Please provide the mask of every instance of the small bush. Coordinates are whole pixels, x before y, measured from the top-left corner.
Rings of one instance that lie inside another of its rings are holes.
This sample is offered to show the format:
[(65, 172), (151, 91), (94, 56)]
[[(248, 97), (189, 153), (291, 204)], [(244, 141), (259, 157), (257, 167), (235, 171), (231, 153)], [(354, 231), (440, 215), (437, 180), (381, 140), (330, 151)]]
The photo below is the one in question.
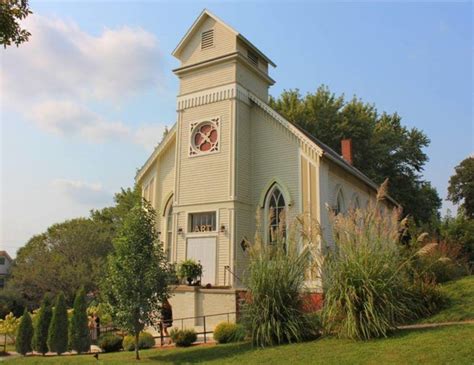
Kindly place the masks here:
[(16, 338), (16, 342), (15, 347), (17, 352), (25, 356), (27, 353), (32, 351), (33, 327), (32, 320), (29, 313), (26, 308), (23, 315), (21, 318)]
[(85, 288), (81, 288), (76, 295), (74, 302), (74, 309), (69, 328), (69, 334), (70, 348), (80, 354), (80, 353), (89, 352), (91, 343), (90, 332), (88, 326), (88, 322), (86, 298), (86, 293), (84, 289)]
[(114, 334), (107, 334), (105, 335), (100, 337), (98, 341), (98, 346), (105, 352), (114, 352), (118, 351), (122, 349), (122, 343), (123, 339), (119, 336)]
[(449, 281), (469, 274), (467, 258), (463, 252), (461, 245), (454, 243), (442, 242), (440, 243), (430, 243), (421, 248), (416, 254), (417, 260), (417, 268), (418, 272), (422, 272), (431, 275), (436, 281), (438, 283)]
[(411, 294), (411, 301), (415, 301), (417, 305), (413, 307), (412, 319), (416, 319), (430, 316), (436, 313), (447, 304), (447, 299), (440, 290), (434, 279), (431, 278), (427, 275), (423, 275), (415, 274), (411, 285), (408, 290), (409, 294)]
[(52, 309), (49, 301), (47, 297), (45, 297), (42, 302), (36, 323), (36, 326), (34, 331), (33, 346), (36, 351), (44, 355), (48, 352), (48, 347), (47, 343), (48, 335), (48, 331), (52, 315)]
[(196, 332), (192, 329), (190, 329), (178, 330), (177, 328), (173, 328), (170, 332), (170, 336), (173, 342), (179, 347), (186, 347), (190, 346), (197, 340), (197, 336)]
[(218, 324), (214, 330), (213, 336), (216, 341), (221, 344), (225, 343), (238, 342), (245, 340), (245, 330), (243, 326), (239, 324), (223, 322)]
[[(139, 341), (138, 345), (139, 349), (147, 349), (151, 348), (155, 346), (155, 341), (153, 337), (150, 333), (146, 332), (141, 332), (139, 336)], [(129, 351), (134, 351), (135, 349), (135, 337), (131, 335), (129, 335), (124, 338), (123, 342), (123, 346), (124, 350)]]
[(54, 308), (48, 331), (48, 347), (51, 352), (55, 352), (59, 355), (67, 350), (68, 344), (68, 314), (64, 296), (61, 292), (57, 297)]
[(308, 313), (304, 315), (304, 318), (306, 323), (305, 330), (303, 333), (302, 338), (305, 341), (309, 341), (317, 339), (321, 336), (322, 326), (322, 321), (321, 310), (316, 312)]

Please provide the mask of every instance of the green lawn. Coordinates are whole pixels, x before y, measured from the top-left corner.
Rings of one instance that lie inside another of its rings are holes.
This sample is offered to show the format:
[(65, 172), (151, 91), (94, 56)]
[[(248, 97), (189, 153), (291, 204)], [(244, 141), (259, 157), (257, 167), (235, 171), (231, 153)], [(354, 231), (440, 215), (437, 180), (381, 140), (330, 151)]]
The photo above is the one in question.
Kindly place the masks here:
[(454, 281), (448, 282), (442, 285), (442, 290), (449, 299), (449, 302), (446, 308), (445, 308), (435, 315), (420, 321), (420, 323), (432, 323), (458, 321), (474, 320), (474, 274)]
[[(142, 356), (140, 363), (179, 364), (205, 363), (216, 364), (370, 364), (474, 364), (474, 325), (459, 325), (431, 329), (399, 331), (390, 338), (363, 342), (357, 342), (327, 338), (307, 343), (281, 346), (262, 350), (253, 348), (248, 344), (238, 344), (207, 346), (198, 346), (186, 349), (158, 350), (146, 350), (141, 352)], [(120, 352), (122, 353), (100, 354), (100, 361), (96, 361), (91, 355), (54, 357), (50, 358), (33, 357), (8, 359), (7, 363), (32, 364), (125, 364), (135, 363), (132, 352)]]
[[(325, 338), (312, 342), (261, 349), (252, 348), (248, 343), (224, 345), (196, 346), (186, 349), (177, 349), (161, 350), (157, 349), (141, 351), (142, 357), (141, 363), (172, 364), (191, 364), (195, 363), (226, 364), (336, 364), (474, 364), (474, 324), (468, 324), (425, 329), (396, 331), (390, 338), (363, 342)], [(474, 277), (472, 276), (444, 284), (442, 289), (450, 299), (449, 305), (436, 315), (423, 321), (427, 323), (468, 320), (474, 318)], [(8, 357), (0, 359), (13, 364), (104, 364), (126, 364), (135, 363), (132, 351), (108, 354), (101, 354), (98, 362), (90, 355), (51, 357), (46, 358), (38, 357)]]

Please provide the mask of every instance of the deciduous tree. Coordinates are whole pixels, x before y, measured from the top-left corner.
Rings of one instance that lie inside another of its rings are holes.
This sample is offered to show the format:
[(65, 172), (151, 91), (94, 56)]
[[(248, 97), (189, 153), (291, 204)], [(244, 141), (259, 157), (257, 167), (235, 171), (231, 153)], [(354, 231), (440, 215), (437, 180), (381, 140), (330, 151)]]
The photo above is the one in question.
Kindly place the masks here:
[(139, 335), (146, 325), (152, 325), (153, 315), (159, 312), (161, 303), (168, 295), (169, 291), (167, 283), (168, 275), (165, 255), (155, 229), (155, 212), (149, 203), (144, 200), (141, 205), (136, 205), (127, 215), (120, 228), (114, 243), (114, 252), (109, 257), (107, 271), (107, 275), (102, 287), (102, 293), (111, 306), (114, 322), (132, 334), (135, 338), (135, 345), (136, 359), (140, 359), (138, 347)]
[(468, 218), (473, 220), (474, 216), (474, 156), (470, 156), (462, 161), (459, 165), (455, 167), (455, 174), (449, 179), (448, 194), (448, 199), (456, 204), (461, 203), (461, 207)]
[(278, 98), (270, 98), (270, 105), (292, 122), (303, 128), (336, 151), (341, 153), (340, 140), (346, 138), (351, 138), (353, 147), (353, 164), (376, 183), (381, 184), (387, 177), (390, 182), (390, 195), (398, 201), (403, 207), (405, 215), (412, 215), (418, 224), (430, 224), (438, 219), (438, 211), (441, 205), (441, 201), (436, 191), (430, 183), (421, 179), (421, 173), (428, 158), (423, 150), (430, 142), (427, 136), (420, 130), (402, 125), (401, 118), (398, 114), (379, 113), (374, 104), (366, 103), (355, 97), (347, 102), (344, 95), (337, 96), (325, 86), (321, 86), (314, 92), (302, 96), (298, 89), (285, 91)]
[(33, 12), (29, 8), (28, 0), (0, 0), (0, 42), (5, 48), (13, 43), (18, 46), (22, 43), (28, 41), (29, 37), (31, 33), (21, 27), (19, 22)]
[[(38, 307), (45, 294), (56, 296), (60, 291), (64, 293), (67, 304), (72, 305), (77, 288), (84, 287), (87, 293), (97, 291), (99, 282), (103, 276), (107, 256), (113, 249), (112, 241), (119, 227), (125, 216), (133, 206), (140, 202), (140, 188), (133, 189), (122, 189), (115, 197), (115, 205), (101, 210), (95, 210), (91, 212), (91, 218), (79, 218), (52, 225), (46, 232), (33, 236), (24, 247), (19, 250), (7, 285), (10, 291), (14, 291), (25, 304), (31, 309)], [(8, 313), (13, 309), (8, 306), (9, 302), (5, 299), (5, 310), (0, 296), (0, 310)]]

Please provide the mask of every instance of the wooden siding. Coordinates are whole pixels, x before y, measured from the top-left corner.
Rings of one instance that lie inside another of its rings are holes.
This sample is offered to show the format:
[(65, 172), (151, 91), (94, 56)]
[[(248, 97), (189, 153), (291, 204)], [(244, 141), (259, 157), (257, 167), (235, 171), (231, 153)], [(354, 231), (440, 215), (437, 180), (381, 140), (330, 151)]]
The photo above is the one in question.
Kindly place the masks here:
[(183, 74), (180, 77), (180, 95), (182, 95), (210, 88), (235, 82), (235, 64), (231, 63), (221, 63)]
[[(237, 50), (236, 43), (236, 36), (224, 26), (211, 18), (207, 18), (186, 45), (178, 58), (181, 60), (181, 66), (187, 66), (220, 56), (234, 52)], [(214, 46), (203, 50), (201, 48), (201, 33), (210, 29), (214, 29)]]
[[(231, 101), (226, 100), (219, 102), (184, 110), (181, 112), (182, 119), (178, 137), (181, 141), (179, 155), (179, 163), (180, 167), (178, 183), (178, 204), (199, 204), (205, 202), (210, 203), (215, 202), (224, 201), (229, 199), (229, 182), (230, 170), (234, 167), (229, 164), (230, 158), (230, 135)], [(220, 117), (220, 131), (219, 152), (207, 154), (189, 157), (190, 123), (198, 121), (204, 118), (212, 118), (215, 117)]]
[(259, 98), (265, 102), (268, 102), (268, 92), (269, 84), (261, 78), (257, 76), (256, 72), (251, 70), (250, 65), (248, 66), (240, 62), (237, 65), (237, 82), (245, 88), (252, 92)]
[(237, 107), (236, 122), (236, 158), (235, 162), (236, 166), (236, 199), (241, 202), (248, 204), (255, 204), (252, 200), (251, 183), (252, 185), (251, 166), (252, 153), (251, 136), (251, 118), (249, 105), (237, 99), (236, 103)]
[[(249, 47), (242, 42), (241, 40), (237, 40), (237, 50), (243, 55), (241, 56), (247, 57), (248, 53)], [(259, 69), (265, 73), (268, 74), (268, 63), (260, 57), (258, 59), (258, 69)]]
[(167, 200), (170, 198), (174, 191), (175, 161), (175, 153), (176, 145), (174, 141), (166, 150), (162, 152), (158, 161), (158, 173), (157, 177), (158, 181), (156, 188), (156, 207), (158, 226), (160, 227), (160, 231), (164, 234), (166, 229), (165, 225), (166, 219), (163, 219), (164, 210), (166, 207)]

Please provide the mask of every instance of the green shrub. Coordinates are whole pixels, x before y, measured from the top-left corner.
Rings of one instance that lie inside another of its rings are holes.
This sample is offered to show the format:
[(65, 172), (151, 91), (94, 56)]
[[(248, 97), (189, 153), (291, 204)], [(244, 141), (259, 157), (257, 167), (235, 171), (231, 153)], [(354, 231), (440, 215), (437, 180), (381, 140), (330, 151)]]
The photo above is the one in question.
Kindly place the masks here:
[(180, 330), (176, 328), (173, 328), (170, 332), (170, 337), (177, 347), (187, 347), (192, 345), (197, 339), (197, 335), (194, 329), (188, 329)]
[(314, 340), (321, 336), (322, 326), (321, 310), (316, 312), (308, 313), (304, 315), (306, 325), (302, 337), (304, 341), (309, 341)]
[(217, 325), (214, 330), (213, 336), (216, 341), (221, 344), (225, 343), (238, 342), (245, 340), (245, 330), (243, 326), (239, 324), (223, 322)]
[[(250, 246), (249, 252), (250, 260), (245, 277), (245, 283), (249, 291), (248, 300), (244, 303), (242, 321), (248, 332), (254, 345), (263, 347), (286, 343), (302, 341), (306, 323), (304, 316), (301, 294), (305, 291), (305, 276), (311, 267), (312, 252), (311, 245), (305, 245), (301, 248), (300, 241), (296, 237), (296, 225), (286, 234), (282, 234), (283, 228), (279, 228), (275, 235), (277, 241), (270, 244), (261, 240), (258, 233), (255, 238), (255, 243)], [(280, 221), (285, 222), (284, 218), (280, 216)], [(257, 224), (260, 220), (257, 215)]]
[[(139, 336), (139, 340), (138, 345), (139, 349), (147, 349), (151, 348), (155, 346), (155, 340), (151, 334), (147, 332), (141, 332)], [(124, 350), (129, 351), (134, 351), (135, 349), (135, 337), (130, 335), (124, 337), (123, 342), (123, 346)]]
[(77, 292), (74, 302), (73, 313), (70, 323), (69, 330), (69, 334), (70, 348), (78, 353), (89, 352), (91, 343), (90, 333), (88, 325), (87, 307), (86, 300), (86, 294), (83, 288)]
[(433, 279), (428, 275), (415, 274), (409, 289), (411, 300), (417, 304), (412, 307), (412, 313), (411, 318), (416, 319), (430, 316), (438, 312), (442, 308), (446, 306), (448, 302), (448, 298), (442, 293), (439, 287)]
[(120, 336), (110, 333), (99, 337), (98, 346), (105, 352), (113, 352), (120, 351), (122, 348), (122, 342), (124, 340)]
[(454, 243), (443, 242), (441, 243), (429, 243), (416, 252), (416, 269), (418, 273), (431, 275), (434, 280), (438, 283), (442, 283), (448, 281), (453, 280), (465, 275), (469, 275), (469, 267), (467, 262), (467, 258), (464, 253), (461, 245)]
[[(364, 340), (386, 336), (388, 332), (396, 328), (397, 324), (424, 312), (423, 303), (414, 290), (408, 269), (410, 261), (401, 255), (401, 247), (398, 242), (399, 222), (399, 211), (395, 209), (390, 213), (381, 213), (381, 203), (378, 199), (376, 204), (371, 204), (364, 210), (357, 209), (344, 215), (331, 215), (334, 239), (336, 247), (325, 257), (323, 269), (323, 283), (325, 296), (323, 311), (323, 323), (325, 330), (341, 337)], [(378, 198), (383, 197), (383, 193), (379, 191)]]
[(48, 347), (47, 343), (48, 335), (48, 331), (52, 315), (52, 310), (51, 305), (47, 297), (45, 297), (41, 305), (35, 327), (34, 331), (33, 346), (34, 350), (44, 355), (48, 352)]
[(61, 292), (57, 297), (53, 311), (52, 317), (48, 331), (48, 347), (51, 352), (55, 352), (59, 355), (67, 350), (68, 346), (68, 315), (64, 296)]
[(26, 308), (22, 317), (21, 318), (16, 339), (15, 347), (17, 352), (23, 355), (25, 355), (32, 350), (33, 326), (31, 317)]

